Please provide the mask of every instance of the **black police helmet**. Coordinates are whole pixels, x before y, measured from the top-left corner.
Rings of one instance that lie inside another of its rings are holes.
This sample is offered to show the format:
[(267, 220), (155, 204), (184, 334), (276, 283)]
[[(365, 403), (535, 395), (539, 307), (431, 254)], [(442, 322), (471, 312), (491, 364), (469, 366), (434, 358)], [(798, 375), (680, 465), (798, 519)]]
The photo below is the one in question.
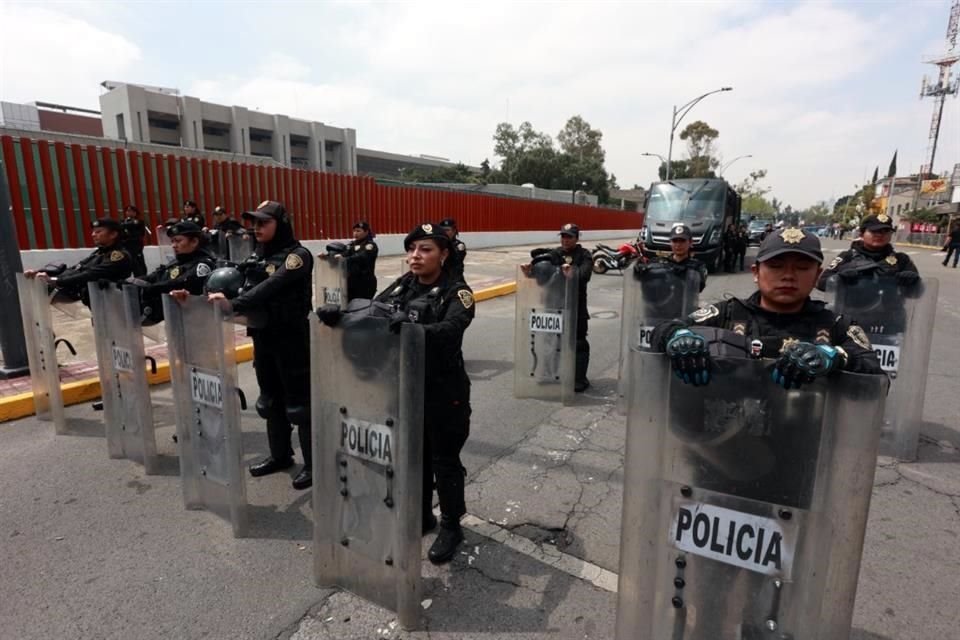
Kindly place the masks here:
[(207, 278), (204, 289), (206, 293), (223, 293), (227, 299), (233, 299), (239, 295), (245, 282), (244, 276), (236, 267), (226, 266), (215, 269)]

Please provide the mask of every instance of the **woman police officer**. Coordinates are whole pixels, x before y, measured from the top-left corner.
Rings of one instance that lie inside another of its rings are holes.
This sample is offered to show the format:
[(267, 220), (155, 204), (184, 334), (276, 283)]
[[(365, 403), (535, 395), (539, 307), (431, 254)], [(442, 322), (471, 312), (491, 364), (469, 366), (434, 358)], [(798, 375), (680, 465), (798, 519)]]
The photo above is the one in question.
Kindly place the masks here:
[[(438, 522), (432, 513), (433, 490), (435, 485), (441, 510), (440, 531), (427, 554), (434, 564), (450, 561), (463, 539), (460, 518), (466, 513), (464, 493), (465, 471), (460, 458), (460, 452), (468, 436), (471, 411), (470, 402), (470, 381), (465, 369), (462, 351), (463, 336), (475, 313), (473, 292), (450, 268), (451, 242), (440, 226), (426, 223), (412, 230), (404, 240), (410, 270), (385, 289), (375, 300), (395, 309), (389, 321), (391, 330), (399, 333), (402, 323), (412, 322), (424, 325), (426, 342), (425, 365), (423, 509), (423, 533), (435, 528)], [(340, 310), (336, 306), (326, 305), (318, 310), (319, 319), (332, 327), (340, 320)]]

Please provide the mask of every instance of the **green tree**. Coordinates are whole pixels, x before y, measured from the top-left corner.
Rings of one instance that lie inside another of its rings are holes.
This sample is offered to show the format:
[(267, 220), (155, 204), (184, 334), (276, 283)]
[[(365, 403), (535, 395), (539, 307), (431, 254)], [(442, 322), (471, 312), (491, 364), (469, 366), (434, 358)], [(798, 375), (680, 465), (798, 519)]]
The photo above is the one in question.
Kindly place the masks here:
[(715, 172), (719, 165), (719, 161), (714, 157), (716, 140), (719, 136), (719, 132), (703, 121), (698, 120), (687, 125), (680, 134), (680, 139), (686, 141), (687, 145), (690, 177), (717, 177)]
[(589, 123), (578, 114), (568, 119), (562, 130), (557, 134), (557, 141), (562, 152), (578, 158), (581, 162), (588, 157), (598, 160), (602, 164), (605, 159), (605, 153), (601, 145), (602, 137), (602, 132), (591, 127)]

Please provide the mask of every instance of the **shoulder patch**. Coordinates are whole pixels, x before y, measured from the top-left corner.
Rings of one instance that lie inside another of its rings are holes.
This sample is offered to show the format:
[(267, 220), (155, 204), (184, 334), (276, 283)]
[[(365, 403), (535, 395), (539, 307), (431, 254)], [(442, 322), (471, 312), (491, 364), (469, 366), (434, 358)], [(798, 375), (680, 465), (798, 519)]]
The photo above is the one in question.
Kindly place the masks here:
[(197, 277), (207, 277), (211, 272), (211, 268), (206, 262), (202, 262), (197, 265), (196, 271)]
[(827, 270), (832, 270), (839, 266), (843, 261), (843, 256), (836, 256), (830, 263), (827, 268)]
[(295, 270), (301, 268), (303, 265), (303, 261), (300, 256), (293, 252), (291, 252), (286, 258), (284, 265), (287, 270)]
[(118, 250), (115, 250), (110, 253), (109, 260), (112, 262), (116, 262), (120, 261), (124, 259), (124, 255), (122, 251)]
[(272, 264), (267, 264), (265, 268), (265, 272), (269, 275), (268, 276), (273, 274), (276, 270), (276, 266)]
[(463, 289), (459, 291), (458, 290), (457, 294), (464, 308), (469, 309), (474, 305), (474, 298), (473, 293), (466, 289)]
[(718, 308), (714, 305), (708, 305), (698, 309), (691, 313), (689, 317), (693, 322), (700, 323), (705, 321), (711, 318), (719, 316), (720, 313)]
[(365, 247), (365, 250), (370, 251), (371, 251), (374, 249), (374, 245), (372, 243), (368, 243)]
[(465, 251), (466, 249), (465, 245), (462, 242), (457, 244), (457, 250), (460, 251)]
[(565, 263), (569, 265), (573, 263), (574, 259), (573, 256), (568, 256), (570, 255), (564, 257), (564, 259)]
[(871, 344), (867, 335), (859, 325), (851, 324), (847, 331), (847, 335), (859, 346), (868, 350), (872, 350)]

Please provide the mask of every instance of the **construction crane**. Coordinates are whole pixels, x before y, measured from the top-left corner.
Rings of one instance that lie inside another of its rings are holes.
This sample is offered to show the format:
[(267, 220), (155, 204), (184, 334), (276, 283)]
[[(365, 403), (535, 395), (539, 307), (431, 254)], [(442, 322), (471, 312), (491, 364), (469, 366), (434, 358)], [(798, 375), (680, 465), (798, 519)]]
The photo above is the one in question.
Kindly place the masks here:
[(948, 96), (956, 97), (960, 89), (960, 77), (952, 78), (951, 68), (960, 58), (960, 54), (957, 50), (958, 26), (960, 22), (960, 0), (954, 0), (951, 6), (946, 35), (947, 50), (944, 54), (927, 58), (923, 61), (940, 67), (936, 83), (931, 84), (924, 74), (920, 95), (920, 99), (931, 97), (935, 98), (928, 139), (928, 147), (926, 155), (928, 161), (921, 169), (921, 175), (932, 174), (934, 170), (934, 163), (945, 101)]

